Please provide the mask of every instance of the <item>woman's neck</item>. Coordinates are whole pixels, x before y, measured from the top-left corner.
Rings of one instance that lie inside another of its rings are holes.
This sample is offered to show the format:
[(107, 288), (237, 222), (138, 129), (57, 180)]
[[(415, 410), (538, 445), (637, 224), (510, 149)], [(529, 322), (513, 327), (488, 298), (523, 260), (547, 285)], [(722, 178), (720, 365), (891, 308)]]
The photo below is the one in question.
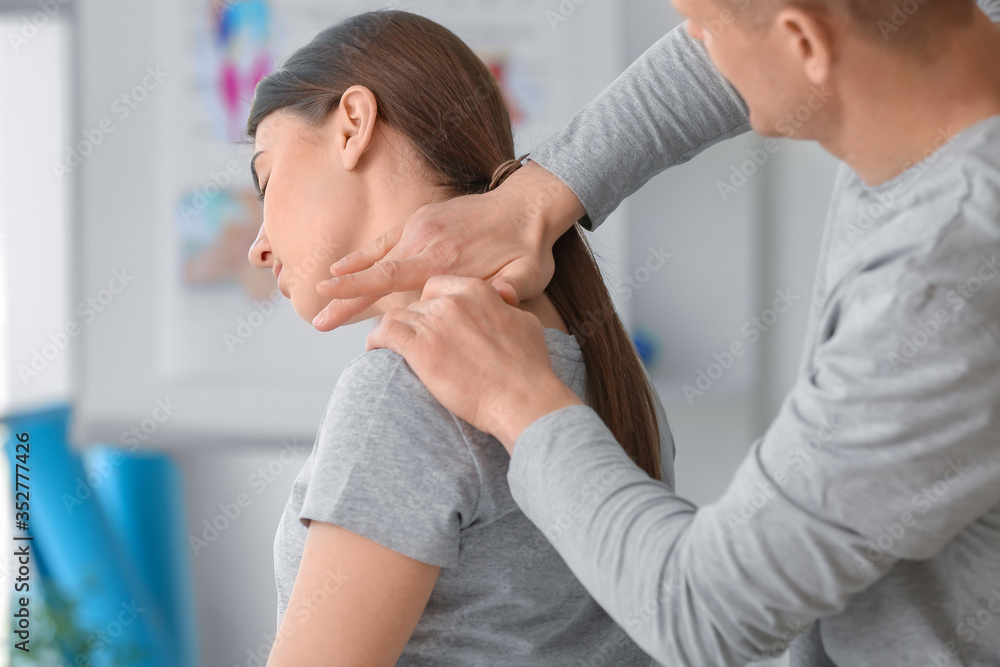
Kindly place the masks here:
[[(517, 307), (525, 311), (530, 312), (536, 316), (544, 327), (556, 329), (565, 333), (570, 333), (565, 323), (549, 297), (544, 293), (536, 297), (521, 301)], [(421, 291), (412, 291), (391, 294), (384, 297), (377, 302), (377, 307), (383, 314), (389, 310), (397, 308), (404, 308), (420, 300)]]
[[(454, 197), (446, 189), (428, 185), (428, 178), (413, 177), (414, 166), (403, 169), (396, 153), (391, 161), (386, 157), (386, 163), (394, 168), (384, 170), (375, 192), (371, 192), (367, 202), (372, 218), (372, 227), (386, 231), (407, 218), (424, 205), (445, 201)], [(535, 297), (521, 301), (518, 307), (537, 316), (543, 326), (569, 333), (568, 329), (549, 297), (543, 293)], [(420, 299), (420, 290), (387, 295), (375, 304), (383, 313), (394, 308), (403, 308)]]
[(539, 320), (544, 327), (556, 329), (568, 334), (570, 333), (565, 323), (549, 297), (544, 293), (531, 299), (521, 301), (518, 307), (525, 311), (533, 313)]

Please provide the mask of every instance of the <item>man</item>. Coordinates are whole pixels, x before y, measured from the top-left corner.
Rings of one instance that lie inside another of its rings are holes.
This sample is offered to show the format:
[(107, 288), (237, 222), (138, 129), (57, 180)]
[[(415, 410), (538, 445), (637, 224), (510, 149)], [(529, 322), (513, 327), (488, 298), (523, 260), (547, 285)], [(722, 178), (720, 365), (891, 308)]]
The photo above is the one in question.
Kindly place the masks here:
[[(436, 272), (490, 279), (439, 277), (427, 281), (421, 302), (387, 315), (369, 337), (369, 347), (388, 347), (402, 355), (445, 408), (497, 437), (512, 455), (508, 479), (514, 497), (602, 606), (650, 654), (665, 665), (738, 665), (779, 654), (791, 644), (792, 665), (1000, 665), (1000, 62), (1000, 3), (968, 0), (756, 0), (675, 0), (688, 26), (665, 37), (494, 193), (426, 208), (379, 242), (333, 266), (340, 279), (323, 291), (336, 299), (316, 327), (329, 330), (379, 293), (418, 286)], [(506, 305), (540, 292), (551, 273), (550, 244), (577, 219), (593, 228), (652, 175), (749, 126), (764, 134), (816, 140), (843, 162), (825, 232), (800, 375), (770, 429), (753, 446), (721, 500), (698, 510), (628, 463), (599, 417), (555, 378), (548, 363), (538, 321)]]

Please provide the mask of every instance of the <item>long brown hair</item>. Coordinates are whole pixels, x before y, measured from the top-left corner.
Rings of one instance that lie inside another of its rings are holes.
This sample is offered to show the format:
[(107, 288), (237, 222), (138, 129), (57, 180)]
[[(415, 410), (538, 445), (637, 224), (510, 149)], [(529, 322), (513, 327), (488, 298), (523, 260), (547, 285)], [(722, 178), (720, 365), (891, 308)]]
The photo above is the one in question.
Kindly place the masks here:
[[(259, 82), (245, 131), (253, 139), (262, 120), (272, 112), (288, 108), (310, 123), (318, 126), (336, 109), (345, 90), (355, 84), (372, 90), (377, 102), (377, 117), (408, 137), (439, 184), (457, 196), (490, 191), (520, 167), (525, 157), (515, 158), (511, 122), (503, 92), (486, 65), (453, 32), (419, 15), (397, 10), (382, 10), (359, 14), (319, 33), (310, 43), (297, 51), (276, 71)], [(579, 341), (587, 371), (587, 399), (628, 455), (653, 478), (660, 479), (660, 442), (654, 395), (626, 330), (616, 312), (598, 266), (577, 224), (554, 244), (555, 274), (545, 291), (569, 329)]]

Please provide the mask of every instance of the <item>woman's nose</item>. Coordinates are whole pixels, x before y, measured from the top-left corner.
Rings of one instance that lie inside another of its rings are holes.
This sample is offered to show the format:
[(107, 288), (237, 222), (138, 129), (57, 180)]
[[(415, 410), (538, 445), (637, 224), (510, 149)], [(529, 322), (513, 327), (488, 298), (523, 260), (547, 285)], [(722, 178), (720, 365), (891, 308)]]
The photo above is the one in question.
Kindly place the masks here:
[(272, 266), (273, 262), (273, 253), (263, 224), (262, 223), (256, 239), (249, 250), (248, 257), (251, 264), (257, 268), (268, 268)]

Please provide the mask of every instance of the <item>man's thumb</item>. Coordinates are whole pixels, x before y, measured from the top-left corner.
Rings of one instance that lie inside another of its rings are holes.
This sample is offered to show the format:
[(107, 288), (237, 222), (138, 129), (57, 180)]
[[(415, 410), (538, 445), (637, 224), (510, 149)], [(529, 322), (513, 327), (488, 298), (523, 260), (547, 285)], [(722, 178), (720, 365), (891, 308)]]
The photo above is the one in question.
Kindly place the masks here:
[(508, 305), (513, 306), (517, 306), (520, 300), (519, 295), (519, 291), (510, 278), (505, 278), (499, 277), (494, 279), (491, 283), (494, 288)]
[(542, 294), (553, 275), (554, 264), (550, 254), (547, 262), (543, 261), (540, 265), (528, 258), (522, 258), (514, 261), (504, 267), (494, 275), (487, 278), (507, 304), (517, 306), (521, 301), (534, 298)]

